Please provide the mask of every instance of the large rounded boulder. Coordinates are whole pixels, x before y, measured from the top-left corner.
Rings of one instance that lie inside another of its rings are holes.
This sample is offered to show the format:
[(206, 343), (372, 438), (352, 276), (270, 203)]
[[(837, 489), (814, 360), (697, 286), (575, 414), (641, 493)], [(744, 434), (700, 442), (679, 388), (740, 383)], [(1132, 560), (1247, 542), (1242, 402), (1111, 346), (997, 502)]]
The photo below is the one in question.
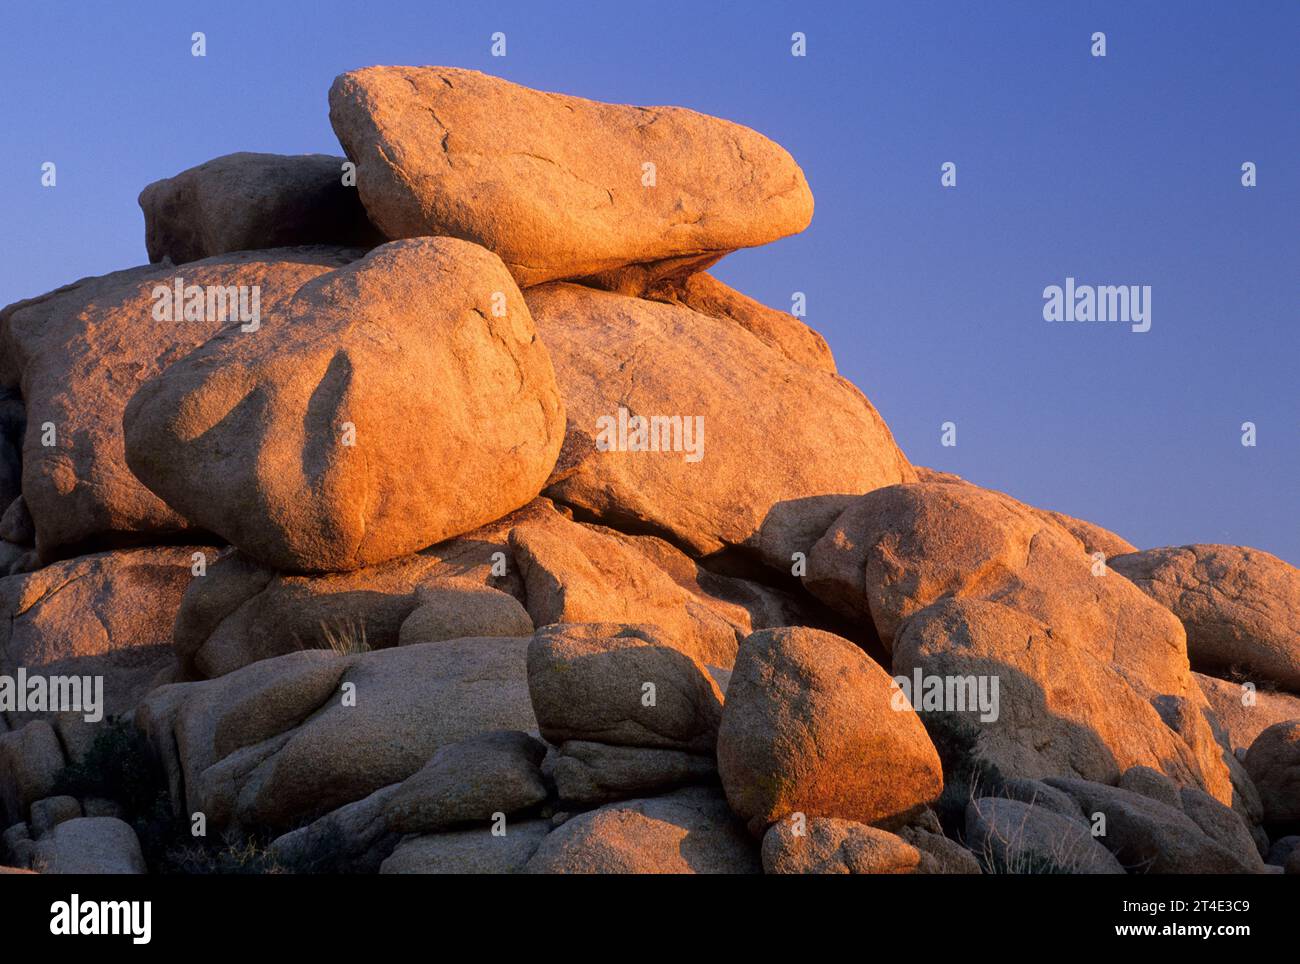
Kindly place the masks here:
[(548, 355), (537, 337), (527, 307), (501, 261), (483, 248), (451, 238), (424, 238), (381, 246), (362, 260), (301, 287), (285, 310), (253, 331), (232, 331), (144, 384), (125, 412), (127, 464), (140, 479), (179, 513), (274, 568), (295, 571), (339, 571), (374, 565), (473, 529), (523, 505), (539, 492), (555, 462), (563, 437), (563, 410)]

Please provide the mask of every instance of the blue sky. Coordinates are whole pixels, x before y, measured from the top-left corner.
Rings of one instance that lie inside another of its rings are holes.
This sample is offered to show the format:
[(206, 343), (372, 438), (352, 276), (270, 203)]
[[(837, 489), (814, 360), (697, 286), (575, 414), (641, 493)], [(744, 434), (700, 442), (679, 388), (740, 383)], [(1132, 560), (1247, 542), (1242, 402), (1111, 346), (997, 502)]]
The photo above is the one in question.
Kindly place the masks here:
[[(487, 70), (524, 84), (613, 102), (683, 105), (750, 125), (785, 145), (804, 168), (817, 200), (816, 216), (805, 234), (725, 259), (715, 271), (726, 282), (786, 310), (794, 290), (807, 293), (809, 321), (828, 338), (842, 371), (871, 397), (912, 459), (1113, 528), (1141, 546), (1211, 541), (1255, 545), (1300, 565), (1300, 329), (1300, 111), (1300, 4), (1291, 1), (1212, 3), (631, 3), (237, 2), (8, 4), (0, 15), (0, 304), (146, 259), (137, 193), (147, 183), (233, 150), (340, 153), (328, 122), (326, 93), (336, 73), (374, 63), (446, 64)], [(1121, 325), (1045, 323), (1042, 290), (1070, 276), (1082, 283), (1151, 285), (1152, 330), (1140, 335)], [(40, 164), (58, 163), (58, 187), (40, 187)], [(1107, 57), (1089, 56), (1092, 32), (1107, 33)], [(490, 57), (492, 32), (507, 33), (507, 57)], [(940, 164), (957, 164), (957, 187), (940, 187)], [(207, 58), (189, 55), (193, 31), (206, 32)], [(1258, 187), (1241, 187), (1242, 162), (1258, 165)], [(792, 32), (807, 34), (808, 56), (790, 56)], [(956, 422), (957, 446), (940, 446), (940, 425)], [(1242, 422), (1257, 424), (1258, 445), (1241, 446)]]

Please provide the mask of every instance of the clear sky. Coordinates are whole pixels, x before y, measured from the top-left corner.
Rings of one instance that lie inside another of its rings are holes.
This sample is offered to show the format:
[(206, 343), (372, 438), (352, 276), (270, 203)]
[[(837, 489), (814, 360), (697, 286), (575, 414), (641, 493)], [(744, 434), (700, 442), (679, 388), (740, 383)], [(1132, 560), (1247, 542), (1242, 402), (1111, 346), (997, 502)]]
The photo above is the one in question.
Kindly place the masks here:
[[(0, 304), (147, 259), (137, 193), (147, 183), (229, 151), (341, 153), (328, 123), (326, 93), (335, 74), (369, 64), (442, 64), (482, 69), (527, 85), (609, 101), (686, 106), (747, 124), (784, 144), (804, 168), (816, 197), (816, 216), (805, 234), (725, 259), (715, 271), (725, 281), (778, 308), (805, 292), (810, 322), (830, 341), (841, 370), (873, 399), (911, 459), (1109, 527), (1143, 547), (1204, 541), (1256, 545), (1300, 565), (1300, 229), (1300, 2), (1261, 2), (710, 3), (410, 2), (124, 2), (4, 4), (0, 19)], [(1044, 322), (1042, 289), (1070, 277), (1082, 284), (1150, 284), (1152, 330), (1140, 334), (1121, 324)], [(57, 187), (40, 187), (42, 162), (57, 163)], [(957, 187), (940, 186), (940, 164), (957, 164)], [(489, 56), (492, 32), (506, 33), (506, 57)], [(192, 32), (206, 33), (207, 57), (190, 56)], [(1106, 32), (1107, 57), (1090, 56), (1093, 32)], [(807, 34), (807, 57), (790, 56), (793, 32)], [(1256, 163), (1258, 186), (1242, 187), (1241, 164)], [(941, 446), (941, 424), (957, 424), (957, 446)], [(1241, 445), (1244, 421), (1256, 423), (1257, 446)]]

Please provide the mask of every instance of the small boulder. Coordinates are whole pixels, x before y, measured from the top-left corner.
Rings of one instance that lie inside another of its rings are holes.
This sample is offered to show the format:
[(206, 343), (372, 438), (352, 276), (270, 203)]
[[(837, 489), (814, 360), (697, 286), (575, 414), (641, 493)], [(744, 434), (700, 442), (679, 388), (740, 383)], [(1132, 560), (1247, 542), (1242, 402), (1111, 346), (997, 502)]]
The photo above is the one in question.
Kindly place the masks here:
[(827, 632), (797, 627), (756, 632), (742, 643), (728, 689), (717, 746), (719, 772), (730, 804), (756, 837), (763, 834), (769, 825), (796, 811), (811, 817), (835, 817), (888, 828), (900, 826), (939, 796), (944, 786), (939, 757), (918, 716), (909, 704), (896, 705), (893, 683), (887, 673), (850, 642)]
[(309, 244), (331, 244), (369, 248), (384, 241), (367, 219), (355, 188), (343, 185), (344, 158), (318, 154), (289, 156), (260, 153), (240, 152), (222, 156), (146, 186), (138, 198), (145, 220), (146, 245), (151, 263), (167, 259), (179, 264), (229, 252)]
[(130, 825), (121, 820), (109, 817), (80, 817), (58, 824), (52, 831), (36, 842), (32, 867), (43, 874), (114, 875), (145, 874), (147, 870), (138, 838)]
[(468, 580), (449, 580), (435, 585), (416, 589), (416, 606), (401, 624), (397, 645), (407, 645), (473, 636), (529, 636), (534, 630), (534, 624), (527, 611), (516, 598), (505, 592)]
[(761, 853), (764, 872), (769, 874), (918, 874), (922, 855), (918, 849), (894, 834), (863, 824), (835, 818), (815, 817), (806, 820), (806, 826), (787, 817), (771, 825), (763, 837)]
[(758, 873), (761, 867), (755, 847), (733, 816), (720, 792), (705, 788), (687, 788), (668, 795), (616, 803), (575, 816), (559, 826), (542, 843), (525, 869), (530, 873), (663, 874), (737, 874)]
[(76, 798), (68, 795), (60, 795), (35, 801), (31, 804), (29, 824), (34, 838), (41, 838), (59, 824), (83, 816), (82, 807)]
[(327, 814), (304, 826), (276, 838), (268, 847), (268, 855), (275, 865), (297, 874), (375, 874), (401, 839), (401, 835), (391, 830), (384, 817), (385, 807), (400, 785), (393, 784)]
[(528, 648), (528, 687), (542, 736), (552, 744), (581, 740), (629, 746), (669, 748), (693, 752), (712, 752), (724, 701), (720, 689), (703, 664), (682, 651), (656, 627), (607, 624), (566, 624), (538, 630)]
[(66, 764), (62, 747), (53, 727), (47, 721), (37, 720), (18, 729), (0, 734), (0, 813), (4, 826), (26, 820), (31, 804), (52, 794), (58, 777)]

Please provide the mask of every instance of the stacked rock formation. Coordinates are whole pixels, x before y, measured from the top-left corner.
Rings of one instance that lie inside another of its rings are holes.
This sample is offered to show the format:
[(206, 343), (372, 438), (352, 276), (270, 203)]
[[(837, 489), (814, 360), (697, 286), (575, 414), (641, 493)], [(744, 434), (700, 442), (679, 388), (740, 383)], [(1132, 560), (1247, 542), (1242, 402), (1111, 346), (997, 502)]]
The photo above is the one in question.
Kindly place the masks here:
[[(338, 77), (328, 101), (342, 156), (230, 154), (149, 186), (140, 194), (150, 264), (79, 281), (0, 312), (0, 676), (103, 680), (96, 711), (25, 698), (0, 703), (0, 862), (49, 873), (130, 873), (230, 865), (232, 839), (265, 870), (381, 873), (1216, 873), (1300, 871), (1300, 573), (1257, 549), (1203, 545), (1143, 551), (1102, 528), (909, 463), (868, 398), (839, 374), (825, 341), (799, 319), (763, 306), (706, 273), (724, 255), (804, 230), (814, 207), (805, 176), (787, 151), (751, 129), (680, 108), (618, 106), (528, 89), (469, 70), (374, 66)], [(171, 837), (156, 833), (158, 798), (176, 819)]]

